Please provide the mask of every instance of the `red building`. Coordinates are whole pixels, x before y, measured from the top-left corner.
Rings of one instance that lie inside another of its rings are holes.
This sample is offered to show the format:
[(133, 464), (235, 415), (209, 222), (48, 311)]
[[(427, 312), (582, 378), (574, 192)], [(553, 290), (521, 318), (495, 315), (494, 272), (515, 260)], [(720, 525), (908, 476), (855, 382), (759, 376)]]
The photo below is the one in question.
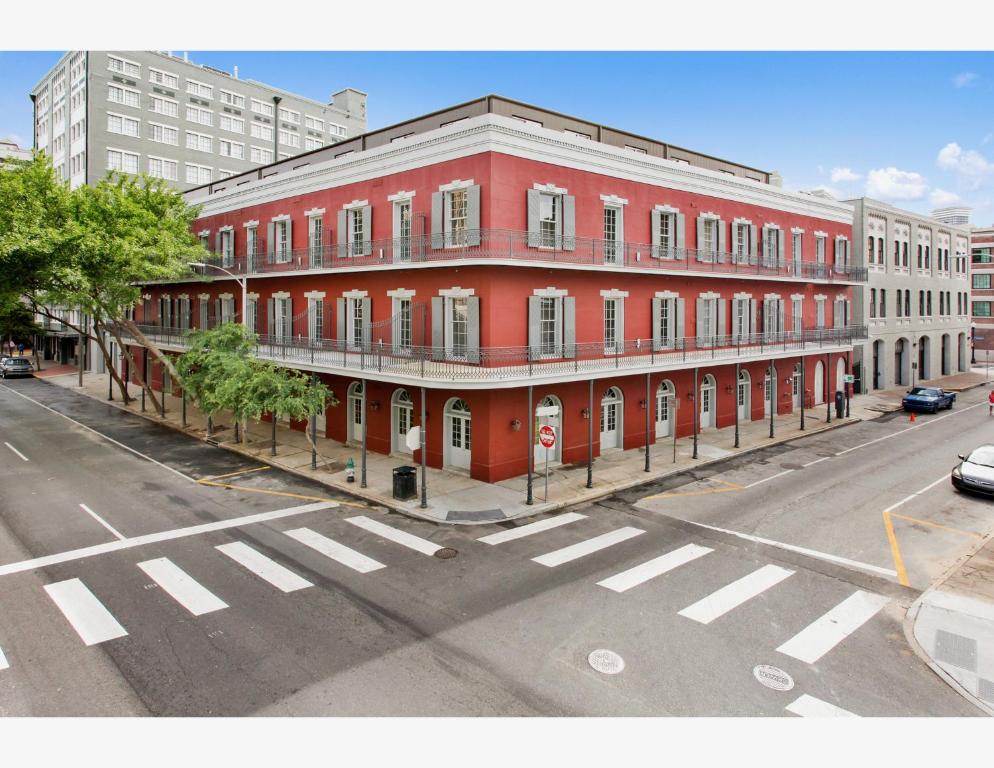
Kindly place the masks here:
[[(491, 482), (524, 474), (537, 441), (531, 412), (542, 404), (559, 406), (556, 462), (586, 462), (592, 456), (716, 428), (824, 403), (841, 385), (852, 340), (866, 331), (850, 324), (851, 286), (867, 275), (848, 263), (853, 211), (837, 201), (782, 190), (763, 172), (492, 96), (192, 190), (187, 197), (204, 208), (195, 228), (224, 270), (248, 277), (247, 323), (260, 335), (259, 354), (319, 375), (342, 400), (318, 424), (327, 440), (362, 442), (373, 452), (410, 455), (403, 435), (420, 421), (424, 397), (427, 462)], [(242, 318), (241, 289), (234, 280), (213, 269), (214, 279), (151, 285), (136, 315), (168, 350), (181, 350), (183, 330)]]

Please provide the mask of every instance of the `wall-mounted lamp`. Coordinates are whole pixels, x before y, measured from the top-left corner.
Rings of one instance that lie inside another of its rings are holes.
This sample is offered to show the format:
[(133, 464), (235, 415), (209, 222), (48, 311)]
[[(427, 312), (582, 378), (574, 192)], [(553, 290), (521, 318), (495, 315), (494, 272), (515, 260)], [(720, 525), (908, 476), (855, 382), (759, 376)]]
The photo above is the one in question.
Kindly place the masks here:
[(378, 411), (380, 407), (380, 402), (377, 400), (374, 400), (370, 401), (369, 406), (372, 411)]
[(512, 431), (519, 431), (521, 427), (521, 421), (515, 418), (510, 421), (510, 427)]
[(733, 391), (733, 385), (729, 384), (725, 386), (725, 390), (726, 394), (731, 394)]
[(583, 408), (581, 411), (581, 416), (585, 419), (589, 419), (590, 417), (590, 412), (589, 408)]
[(645, 409), (646, 407), (646, 400), (642, 398), (639, 402), (640, 409)]

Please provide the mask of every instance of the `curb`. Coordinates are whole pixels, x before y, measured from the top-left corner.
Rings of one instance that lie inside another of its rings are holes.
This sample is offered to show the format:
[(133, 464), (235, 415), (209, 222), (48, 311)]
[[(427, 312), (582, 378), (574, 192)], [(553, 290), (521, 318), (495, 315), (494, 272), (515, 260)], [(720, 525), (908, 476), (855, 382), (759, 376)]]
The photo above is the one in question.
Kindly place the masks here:
[(939, 666), (918, 642), (914, 634), (914, 626), (925, 598), (944, 584), (968, 561), (994, 538), (994, 534), (989, 534), (970, 552), (961, 556), (948, 570), (919, 595), (907, 610), (903, 623), (903, 628), (906, 640), (915, 653), (937, 676), (969, 702), (989, 716), (994, 716), (994, 709), (966, 689)]
[(442, 520), (396, 504), (389, 500), (370, 495), (359, 494), (353, 489), (316, 476), (312, 473), (273, 462), (270, 457), (256, 455), (239, 449), (237, 445), (224, 442), (209, 443), (205, 436), (200, 436), (154, 413), (134, 411), (121, 404), (119, 400), (109, 401), (95, 396), (84, 389), (73, 387), (63, 387), (101, 403), (116, 408), (195, 439), (201, 442), (259, 462), (343, 493), (357, 500), (384, 507), (400, 514), (441, 525), (458, 526), (491, 525), (497, 522), (505, 522), (556, 511), (576, 505), (597, 501), (615, 493), (660, 480), (694, 469), (708, 466), (733, 458), (750, 454), (771, 446), (785, 444), (812, 434), (819, 434), (865, 421), (860, 417), (850, 417), (815, 430), (785, 438), (775, 438), (771, 441), (719, 457), (701, 460), (691, 466), (680, 467), (651, 478), (639, 478), (596, 491), (590, 495), (579, 499), (558, 501), (547, 504), (538, 504), (517, 514), (498, 520), (474, 521), (456, 521)]

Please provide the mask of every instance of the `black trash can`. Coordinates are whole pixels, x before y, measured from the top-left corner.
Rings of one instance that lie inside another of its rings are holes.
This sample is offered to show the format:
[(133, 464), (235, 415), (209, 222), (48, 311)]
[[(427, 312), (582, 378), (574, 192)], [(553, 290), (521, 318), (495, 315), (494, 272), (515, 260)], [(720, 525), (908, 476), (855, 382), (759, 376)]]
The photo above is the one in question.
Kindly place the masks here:
[(836, 418), (843, 418), (845, 414), (845, 395), (843, 391), (835, 391), (835, 402)]
[(416, 498), (417, 492), (417, 471), (415, 467), (407, 466), (401, 466), (393, 469), (393, 498), (399, 500), (408, 500)]

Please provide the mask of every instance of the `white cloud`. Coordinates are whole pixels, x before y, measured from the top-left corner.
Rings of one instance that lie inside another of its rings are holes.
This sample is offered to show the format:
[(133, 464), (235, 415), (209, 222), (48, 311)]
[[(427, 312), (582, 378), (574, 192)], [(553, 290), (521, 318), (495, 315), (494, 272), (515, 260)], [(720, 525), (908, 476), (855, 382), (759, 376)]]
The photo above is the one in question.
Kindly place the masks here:
[(917, 200), (924, 197), (928, 189), (927, 180), (921, 175), (915, 172), (900, 170), (894, 167), (870, 170), (867, 176), (866, 194), (871, 197), (887, 200)]
[(962, 72), (955, 75), (952, 80), (955, 88), (963, 88), (969, 86), (981, 77), (975, 72)]
[(941, 207), (950, 206), (960, 202), (960, 197), (956, 194), (936, 187), (930, 194), (929, 201), (933, 207)]
[(853, 171), (847, 167), (836, 167), (831, 170), (830, 176), (832, 183), (847, 182), (854, 182), (860, 179), (861, 175)]
[(991, 142), (994, 138), (994, 132), (986, 134), (983, 138), (981, 142), (982, 145), (985, 145)]
[(952, 142), (943, 147), (938, 153), (936, 160), (938, 166), (943, 169), (957, 172), (972, 189), (979, 187), (987, 177), (994, 176), (994, 163), (988, 161), (985, 157), (975, 150), (965, 150), (956, 143)]

